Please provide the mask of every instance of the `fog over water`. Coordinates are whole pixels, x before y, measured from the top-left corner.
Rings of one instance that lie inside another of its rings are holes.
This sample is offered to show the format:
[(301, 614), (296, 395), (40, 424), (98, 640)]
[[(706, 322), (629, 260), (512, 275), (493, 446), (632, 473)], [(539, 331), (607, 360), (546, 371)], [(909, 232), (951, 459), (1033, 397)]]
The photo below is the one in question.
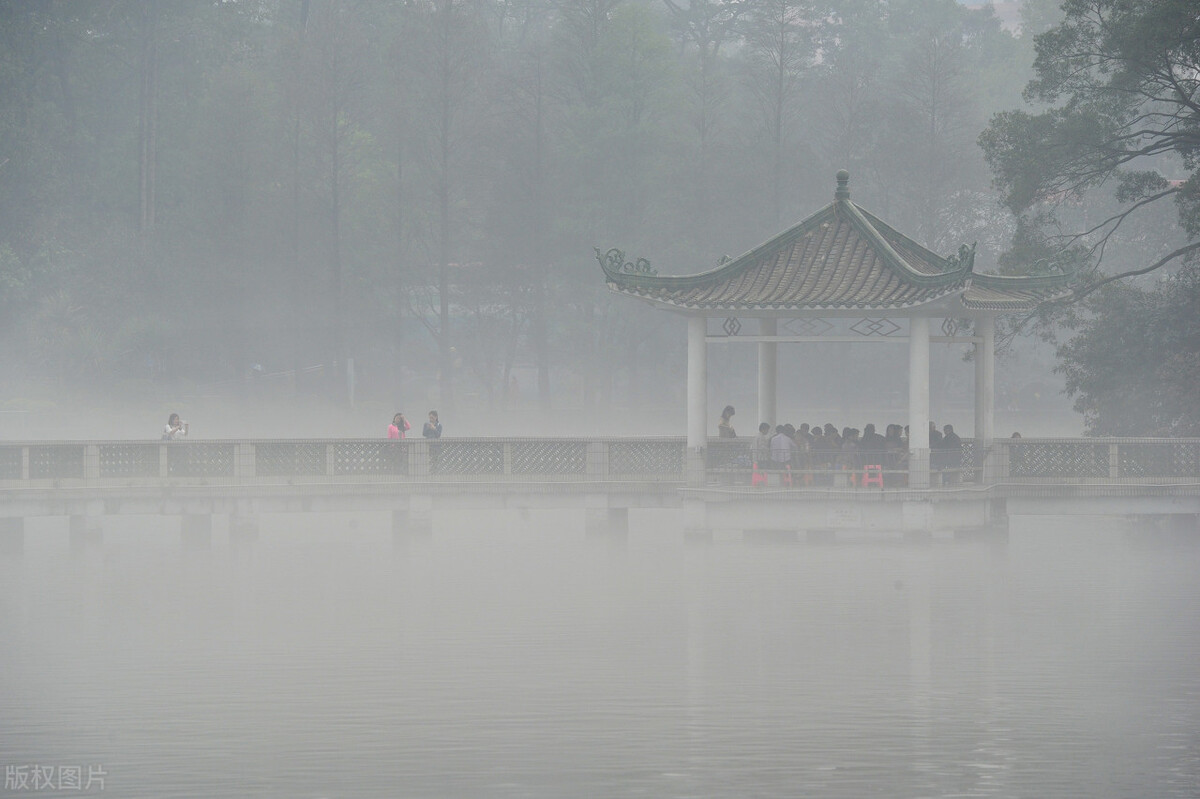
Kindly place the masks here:
[(754, 546), (722, 533), (711, 546), (685, 546), (673, 513), (633, 512), (628, 542), (589, 541), (576, 514), (439, 514), (432, 539), (394, 547), (386, 515), (264, 517), (259, 540), (239, 543), (218, 524), (208, 551), (183, 548), (176, 519), (128, 518), (106, 528), (103, 545), (71, 551), (63, 519), (29, 520), (24, 555), (0, 558), (0, 765), (102, 766), (105, 797), (596, 796), (710, 797), (881, 796), (1194, 797), (1200, 794), (1200, 548), (1111, 521), (1014, 520), (1008, 544), (937, 540), (923, 546), (869, 538), (835, 544)]

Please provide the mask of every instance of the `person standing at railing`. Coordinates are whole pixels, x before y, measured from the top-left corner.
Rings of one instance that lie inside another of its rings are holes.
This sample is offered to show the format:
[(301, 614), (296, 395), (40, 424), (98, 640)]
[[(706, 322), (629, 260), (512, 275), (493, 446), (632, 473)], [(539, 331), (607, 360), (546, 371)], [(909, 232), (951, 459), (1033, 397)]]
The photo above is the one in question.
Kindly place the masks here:
[(178, 413), (171, 413), (169, 417), (168, 422), (164, 428), (161, 438), (164, 441), (176, 440), (187, 436), (189, 427), (187, 422), (182, 421)]
[(768, 468), (771, 457), (771, 428), (769, 423), (763, 421), (759, 426), (759, 432), (752, 445), (752, 467), (757, 470)]
[(731, 405), (727, 405), (723, 410), (720, 421), (718, 425), (718, 438), (736, 438), (736, 433), (731, 424), (731, 420), (735, 413), (735, 408)]
[(932, 468), (941, 470), (956, 468), (960, 465), (962, 445), (960, 439), (953, 431), (952, 425), (947, 425), (943, 428), (952, 436), (948, 438), (946, 433), (930, 429), (931, 433), (938, 432), (937, 439), (931, 437), (930, 444)]
[(392, 422), (387, 428), (387, 439), (401, 439), (405, 438), (405, 432), (411, 429), (411, 425), (405, 418), (403, 414), (398, 412), (394, 416)]
[(796, 445), (792, 437), (788, 432), (785, 425), (777, 425), (775, 435), (771, 438), (770, 445), (772, 468), (782, 471), (791, 467), (796, 450)]
[(422, 437), (429, 439), (436, 439), (441, 437), (442, 431), (442, 426), (439, 420), (438, 412), (434, 410), (429, 411), (428, 421), (423, 425)]

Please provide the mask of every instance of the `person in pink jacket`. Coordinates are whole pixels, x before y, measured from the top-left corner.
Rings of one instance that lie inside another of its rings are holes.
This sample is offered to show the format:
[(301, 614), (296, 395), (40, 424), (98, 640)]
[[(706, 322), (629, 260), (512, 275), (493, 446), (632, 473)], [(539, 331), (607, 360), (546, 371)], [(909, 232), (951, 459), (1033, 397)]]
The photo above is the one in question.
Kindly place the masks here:
[(405, 438), (405, 434), (411, 427), (410, 423), (406, 420), (403, 414), (398, 412), (394, 416), (392, 421), (387, 430), (387, 437), (390, 439), (401, 439)]

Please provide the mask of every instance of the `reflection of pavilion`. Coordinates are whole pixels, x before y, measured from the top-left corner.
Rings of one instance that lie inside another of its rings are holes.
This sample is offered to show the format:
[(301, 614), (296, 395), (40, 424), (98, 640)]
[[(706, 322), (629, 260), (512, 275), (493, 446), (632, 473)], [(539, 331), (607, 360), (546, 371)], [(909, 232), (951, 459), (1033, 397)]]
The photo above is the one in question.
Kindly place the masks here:
[[(1040, 302), (1067, 294), (1071, 276), (1009, 277), (974, 273), (974, 247), (961, 247), (958, 254), (945, 259), (918, 244), (850, 201), (847, 171), (839, 171), (834, 202), (755, 249), (712, 270), (690, 276), (658, 276), (644, 259), (630, 264), (618, 249), (599, 256), (609, 288), (688, 318), (688, 402), (687, 441), (691, 476), (702, 480), (707, 431), (706, 364), (708, 343), (744, 342), (758, 344), (758, 420), (776, 424), (778, 343), (847, 342), (908, 342), (909, 361), (910, 488), (929, 486), (929, 343), (972, 343), (975, 348), (975, 439), (988, 443), (994, 436), (994, 319), (1000, 314), (1032, 310)], [(758, 335), (742, 335), (742, 319), (758, 318)], [(708, 318), (725, 319), (718, 334), (708, 334)], [(930, 319), (941, 319), (942, 336), (930, 335)], [(962, 320), (969, 320), (970, 334), (965, 336)]]

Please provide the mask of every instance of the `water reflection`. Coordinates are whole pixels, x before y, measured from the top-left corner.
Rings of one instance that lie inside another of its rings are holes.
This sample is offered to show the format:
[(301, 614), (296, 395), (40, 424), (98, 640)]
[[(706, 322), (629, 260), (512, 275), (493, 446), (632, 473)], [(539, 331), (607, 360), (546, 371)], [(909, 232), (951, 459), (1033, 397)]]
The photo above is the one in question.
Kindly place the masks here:
[(1145, 535), (1113, 524), (1016, 523), (1006, 547), (964, 542), (747, 545), (729, 535), (706, 547), (685, 546), (669, 515), (632, 515), (629, 538), (617, 545), (589, 540), (571, 516), (440, 516), (433, 537), (393, 546), (389, 518), (265, 517), (256, 540), (233, 537), (217, 523), (208, 550), (185, 549), (175, 520), (133, 520), (95, 546), (73, 552), (53, 520), (29, 525), (25, 554), (0, 558), (0, 766), (103, 764), (106, 794), (123, 796), (835, 796), (1196, 796), (1200, 791), (1200, 610), (1197, 547), (1181, 541), (1145, 547)]

